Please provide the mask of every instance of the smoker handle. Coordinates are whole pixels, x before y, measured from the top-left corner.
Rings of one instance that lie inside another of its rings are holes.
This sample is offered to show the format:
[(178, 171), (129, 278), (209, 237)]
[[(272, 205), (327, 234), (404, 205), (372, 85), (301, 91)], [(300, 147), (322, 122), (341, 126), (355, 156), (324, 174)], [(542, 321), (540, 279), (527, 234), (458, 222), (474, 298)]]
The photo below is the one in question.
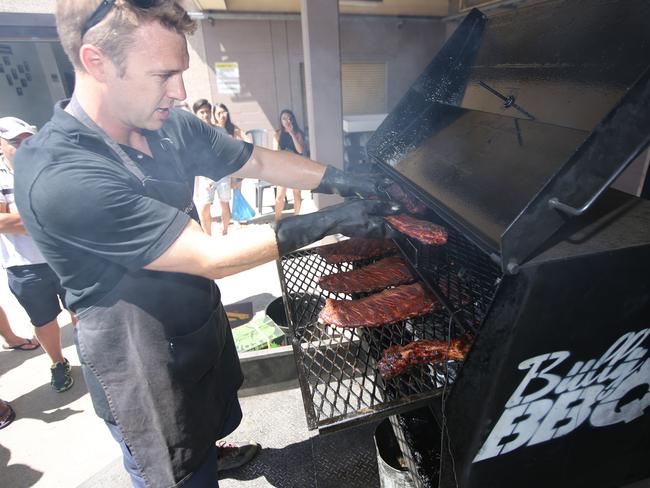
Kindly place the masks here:
[(627, 167), (627, 163), (617, 169), (617, 170), (591, 198), (580, 208), (576, 208), (562, 202), (556, 197), (552, 197), (548, 202), (549, 207), (559, 210), (571, 216), (579, 216), (586, 212), (601, 195), (618, 177)]

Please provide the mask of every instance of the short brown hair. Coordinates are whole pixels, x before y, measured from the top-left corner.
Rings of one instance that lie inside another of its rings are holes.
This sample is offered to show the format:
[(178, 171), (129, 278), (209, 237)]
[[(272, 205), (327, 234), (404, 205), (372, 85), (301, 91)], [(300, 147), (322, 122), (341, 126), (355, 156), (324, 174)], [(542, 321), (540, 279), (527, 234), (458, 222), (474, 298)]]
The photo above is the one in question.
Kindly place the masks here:
[(123, 67), (126, 58), (127, 50), (133, 43), (133, 32), (141, 25), (150, 21), (157, 21), (169, 29), (184, 35), (193, 33), (196, 27), (196, 22), (192, 20), (176, 0), (160, 0), (152, 7), (145, 9), (138, 8), (126, 0), (115, 0), (115, 4), (104, 20), (87, 31), (82, 41), (81, 34), (84, 24), (101, 2), (101, 0), (57, 0), (56, 17), (58, 34), (65, 52), (76, 69), (84, 70), (79, 55), (80, 48), (84, 42), (94, 45), (110, 58), (116, 66)]
[(195, 115), (202, 107), (206, 106), (211, 113), (212, 110), (212, 106), (210, 102), (206, 99), (197, 99), (199, 100), (195, 101), (192, 108)]

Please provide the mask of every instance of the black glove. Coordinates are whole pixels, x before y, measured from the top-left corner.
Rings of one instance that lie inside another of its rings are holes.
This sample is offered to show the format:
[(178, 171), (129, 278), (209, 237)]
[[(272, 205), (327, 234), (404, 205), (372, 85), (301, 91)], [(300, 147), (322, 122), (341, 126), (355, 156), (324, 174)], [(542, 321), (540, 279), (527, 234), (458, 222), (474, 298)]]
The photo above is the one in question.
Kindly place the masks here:
[(383, 216), (396, 213), (400, 210), (399, 206), (376, 200), (355, 200), (324, 208), (316, 213), (285, 218), (274, 224), (277, 244), (280, 256), (286, 254), (329, 235), (340, 233), (350, 237), (387, 238), (394, 237), (398, 234), (385, 223)]
[(378, 191), (384, 187), (389, 185), (391, 181), (382, 175), (346, 173), (332, 166), (328, 166), (319, 185), (312, 192), (317, 193), (338, 194), (344, 197), (355, 196), (369, 196), (376, 195)]

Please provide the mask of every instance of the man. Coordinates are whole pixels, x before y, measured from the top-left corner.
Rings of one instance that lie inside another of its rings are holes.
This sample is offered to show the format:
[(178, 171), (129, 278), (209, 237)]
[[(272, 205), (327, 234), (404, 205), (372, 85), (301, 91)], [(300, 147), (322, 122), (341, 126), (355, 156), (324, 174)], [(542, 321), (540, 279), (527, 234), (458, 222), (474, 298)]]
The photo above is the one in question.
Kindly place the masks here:
[[(227, 235), (231, 217), (231, 211), (229, 203), (231, 196), (231, 178), (227, 176), (216, 182), (206, 177), (200, 177), (198, 187), (199, 217), (201, 226), (204, 232), (211, 236), (212, 232), (212, 221), (211, 208), (214, 201), (215, 192), (217, 193), (221, 209), (221, 213), (222, 235)], [(199, 99), (193, 105), (193, 110), (196, 116), (207, 124), (213, 125), (212, 112), (212, 106), (207, 99)]]
[(60, 335), (60, 330), (57, 317), (61, 311), (59, 299), (64, 303), (64, 291), (57, 276), (48, 265), (31, 237), (27, 236), (14, 202), (14, 156), (23, 141), (34, 134), (34, 129), (24, 121), (13, 117), (2, 117), (0, 121), (0, 148), (2, 152), (0, 159), (0, 250), (3, 266), (6, 270), (10, 289), (29, 316), (31, 322), (35, 328), (35, 335), (53, 363), (50, 368), (51, 376), (51, 387), (58, 392), (63, 392), (72, 387), (74, 381), (70, 373), (70, 364), (63, 356)]
[(96, 409), (122, 447), (125, 461), (134, 486), (167, 487), (217, 486), (215, 440), (232, 433), (242, 419), (237, 394), (243, 376), (215, 280), (259, 265), (332, 233), (383, 237), (388, 231), (381, 216), (391, 210), (386, 203), (369, 200), (349, 202), (311, 214), (284, 219), (273, 228), (266, 224), (214, 241), (201, 230), (192, 203), (192, 184), (197, 174), (218, 180), (227, 175), (258, 178), (288, 187), (350, 195), (374, 193), (376, 186), (369, 178), (354, 179), (337, 170), (294, 155), (281, 154), (234, 139), (184, 111), (169, 108), (186, 97), (182, 76), (189, 59), (185, 35), (194, 30), (194, 23), (175, 1), (57, 0), (57, 24), (61, 42), (76, 71), (74, 99), (57, 105), (52, 120), (22, 147), (16, 160), (16, 198), (26, 226), (66, 288), (69, 306), (78, 314), (77, 340), (82, 369)]

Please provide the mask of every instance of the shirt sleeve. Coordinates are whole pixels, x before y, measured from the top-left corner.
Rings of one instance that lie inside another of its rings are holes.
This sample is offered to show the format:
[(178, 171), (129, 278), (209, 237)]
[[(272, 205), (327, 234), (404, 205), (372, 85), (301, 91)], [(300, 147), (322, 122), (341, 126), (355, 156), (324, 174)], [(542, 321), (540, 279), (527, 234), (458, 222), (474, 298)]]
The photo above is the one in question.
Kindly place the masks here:
[(244, 141), (238, 140), (228, 135), (223, 129), (206, 124), (196, 117), (186, 111), (175, 109), (163, 130), (173, 132), (179, 140), (180, 156), (185, 166), (193, 176), (205, 176), (216, 181), (237, 171), (250, 159), (253, 151), (253, 145)]
[(29, 189), (28, 196), (30, 222), (39, 228), (39, 239), (55, 239), (60, 244), (75, 250), (88, 253), (130, 269), (140, 269), (155, 260), (176, 240), (189, 221), (189, 216), (173, 207), (145, 195), (141, 184), (129, 174), (111, 164), (104, 167), (79, 163), (48, 166), (36, 176)]

